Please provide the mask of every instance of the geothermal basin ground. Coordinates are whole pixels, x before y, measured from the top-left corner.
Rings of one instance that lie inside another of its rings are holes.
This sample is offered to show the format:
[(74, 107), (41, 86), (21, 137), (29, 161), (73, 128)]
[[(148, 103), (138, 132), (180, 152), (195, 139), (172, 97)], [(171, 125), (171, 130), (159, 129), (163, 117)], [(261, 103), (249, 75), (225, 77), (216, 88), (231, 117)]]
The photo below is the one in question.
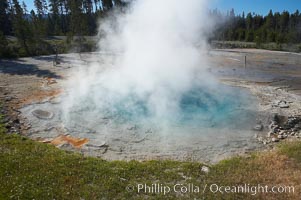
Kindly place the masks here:
[[(101, 63), (105, 59), (116, 55), (105, 53), (59, 54), (60, 64), (54, 65), (54, 56), (43, 56), (0, 61), (0, 91), (1, 99), (4, 104), (3, 112), (7, 115), (7, 126), (11, 132), (18, 132), (40, 142), (49, 143), (63, 149), (80, 152), (86, 155), (99, 157), (109, 160), (140, 160), (163, 159), (188, 160), (212, 163), (234, 155), (242, 155), (255, 151), (273, 148), (274, 144), (283, 139), (297, 140), (301, 135), (299, 129), (281, 134), (271, 133), (271, 121), (277, 116), (285, 121), (291, 117), (299, 117), (301, 113), (301, 54), (250, 49), (218, 50), (207, 51), (211, 63), (206, 70), (218, 78), (218, 85), (212, 92), (201, 88), (196, 88), (185, 94), (181, 100), (180, 114), (173, 119), (159, 125), (154, 121), (148, 118), (147, 112), (140, 112), (136, 115), (129, 116), (124, 105), (119, 105), (118, 112), (113, 115), (108, 114), (105, 110), (95, 110), (93, 106), (89, 106), (89, 99), (83, 103), (88, 105), (82, 110), (73, 110), (68, 121), (64, 119), (62, 111), (62, 102), (68, 93), (64, 86), (74, 70), (92, 63)], [(138, 110), (144, 111), (143, 103), (137, 100)]]

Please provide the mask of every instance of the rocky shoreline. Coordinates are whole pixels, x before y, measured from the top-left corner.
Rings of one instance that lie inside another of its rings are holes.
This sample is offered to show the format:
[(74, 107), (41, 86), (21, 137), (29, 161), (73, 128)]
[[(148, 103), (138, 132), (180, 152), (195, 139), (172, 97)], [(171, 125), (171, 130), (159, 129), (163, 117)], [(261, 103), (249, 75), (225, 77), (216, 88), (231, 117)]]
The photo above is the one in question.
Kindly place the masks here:
[(287, 90), (288, 86), (276, 87), (270, 85), (274, 82), (264, 83), (247, 81), (237, 80), (225, 79), (221, 81), (232, 86), (243, 87), (249, 89), (258, 99), (260, 104), (259, 109), (260, 112), (264, 113), (258, 120), (258, 124), (254, 126), (254, 130), (258, 131), (254, 137), (261, 143), (265, 145), (276, 143), (286, 139), (289, 140), (299, 140), (301, 137), (301, 96)]
[(301, 138), (301, 116), (287, 116), (289, 117), (283, 116), (279, 116), (278, 114), (274, 114), (272, 118), (271, 122), (269, 126), (269, 131), (265, 137), (260, 136), (256, 136), (256, 137), (258, 141), (263, 143), (264, 144), (268, 144), (274, 142), (278, 142), (281, 140), (289, 138), (292, 139), (297, 139)]

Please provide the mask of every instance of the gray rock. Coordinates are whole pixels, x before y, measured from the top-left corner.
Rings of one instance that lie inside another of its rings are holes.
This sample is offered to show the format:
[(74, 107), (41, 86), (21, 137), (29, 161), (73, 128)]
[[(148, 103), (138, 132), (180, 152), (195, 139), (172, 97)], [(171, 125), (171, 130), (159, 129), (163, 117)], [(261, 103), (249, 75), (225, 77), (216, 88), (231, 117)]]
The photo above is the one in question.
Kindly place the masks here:
[(11, 101), (13, 98), (14, 97), (8, 96), (6, 98), (5, 96), (5, 101)]
[(301, 120), (297, 117), (294, 117), (292, 116), (288, 118), (287, 123), (287, 124), (294, 125), (298, 124)]
[(289, 108), (289, 105), (284, 101), (282, 101), (277, 105), (281, 108)]
[(294, 128), (300, 130), (301, 130), (301, 124), (299, 123), (300, 124), (296, 124)]
[(256, 125), (252, 128), (256, 131), (262, 131), (263, 129), (263, 125), (262, 124), (258, 124)]
[(29, 130), (31, 127), (31, 125), (29, 124), (25, 126), (24, 127), (25, 130)]
[(272, 118), (272, 123), (276, 124), (279, 123), (279, 118), (278, 113), (273, 113)]
[(281, 102), (280, 100), (277, 100), (272, 103), (272, 107), (278, 107)]
[(282, 135), (286, 134), (285, 133), (285, 132), (286, 131), (282, 130), (277, 134)]
[(279, 139), (277, 138), (272, 138), (272, 142), (279, 142)]
[(288, 108), (289, 106), (287, 102), (283, 100), (279, 100), (275, 101), (272, 105), (273, 107)]
[(52, 119), (54, 115), (52, 112), (47, 111), (39, 109), (37, 109), (33, 111), (32, 114), (36, 117), (40, 119)]
[(278, 135), (277, 138), (280, 139), (285, 139), (287, 137), (284, 135)]
[(277, 122), (273, 121), (272, 122), (269, 126), (269, 130), (273, 133), (277, 133), (279, 129), (279, 126), (275, 123)]
[(205, 166), (202, 166), (201, 169), (202, 172), (209, 173), (210, 170), (209, 167)]

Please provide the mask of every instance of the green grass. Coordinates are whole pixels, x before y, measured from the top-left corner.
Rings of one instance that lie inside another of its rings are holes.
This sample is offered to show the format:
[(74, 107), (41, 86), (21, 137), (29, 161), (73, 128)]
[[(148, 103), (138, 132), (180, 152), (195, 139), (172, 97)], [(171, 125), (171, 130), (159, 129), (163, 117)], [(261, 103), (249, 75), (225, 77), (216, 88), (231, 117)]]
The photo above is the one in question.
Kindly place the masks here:
[[(256, 195), (231, 193), (227, 194), (215, 193), (210, 192), (209, 187), (212, 184), (227, 185), (231, 186), (245, 183), (250, 185), (265, 184), (291, 184), (300, 186), (301, 180), (300, 165), (294, 160), (301, 161), (301, 143), (287, 144), (281, 146), (279, 150), (271, 153), (264, 153), (254, 154), (249, 157), (235, 157), (221, 162), (210, 167), (210, 171), (207, 175), (199, 169), (204, 165), (196, 162), (158, 161), (148, 161), (144, 162), (132, 161), (128, 162), (122, 161), (105, 161), (97, 158), (85, 157), (79, 154), (60, 150), (48, 144), (39, 143), (15, 134), (11, 135), (7, 134), (4, 125), (0, 123), (0, 199), (90, 199), (142, 199), (148, 197), (148, 199), (204, 199), (248, 199), (293, 199), (299, 199), (301, 187), (297, 188), (299, 193), (291, 194), (260, 194)], [(200, 187), (200, 193), (187, 193), (182, 195), (172, 192), (166, 195), (138, 193), (137, 189), (128, 192), (125, 188), (129, 185), (137, 186), (138, 183), (151, 185), (157, 183), (173, 187), (174, 184), (193, 184)], [(206, 190), (203, 194), (203, 187), (207, 184)]]
[(284, 154), (288, 156), (298, 163), (301, 163), (301, 142), (299, 141), (295, 142), (286, 143), (282, 144), (279, 149), (280, 153)]
[(84, 157), (78, 154), (62, 151), (52, 146), (35, 142), (17, 135), (9, 135), (1, 134), (1, 140), (0, 144), (1, 150), (0, 163), (1, 161), (0, 174), (1, 185), (0, 188), (0, 196), (4, 199), (11, 196), (22, 199), (48, 199), (79, 199), (80, 197), (86, 199), (97, 199), (101, 197), (107, 197), (108, 199), (117, 198), (130, 198), (134, 194), (125, 190), (128, 184), (136, 185), (138, 183), (150, 183), (153, 181), (158, 181), (166, 183), (171, 183), (175, 180), (181, 181), (183, 178), (180, 172), (191, 174), (195, 172), (192, 168), (199, 168), (199, 164), (195, 163), (181, 163), (170, 161), (152, 161), (140, 163), (136, 161), (126, 162), (115, 161), (111, 162), (104, 161), (100, 159)]

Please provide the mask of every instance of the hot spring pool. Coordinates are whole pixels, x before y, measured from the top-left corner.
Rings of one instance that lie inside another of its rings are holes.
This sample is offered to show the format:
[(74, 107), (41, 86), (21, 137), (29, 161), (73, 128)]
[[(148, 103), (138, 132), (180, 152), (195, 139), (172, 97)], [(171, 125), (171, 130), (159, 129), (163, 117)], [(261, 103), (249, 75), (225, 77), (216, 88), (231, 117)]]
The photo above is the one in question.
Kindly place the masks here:
[[(190, 159), (212, 162), (231, 155), (253, 150), (260, 146), (253, 137), (255, 133), (252, 129), (256, 123), (257, 111), (257, 100), (246, 89), (219, 84), (219, 87), (209, 88), (194, 88), (184, 93), (178, 100), (178, 105), (173, 105), (171, 111), (159, 116), (155, 115), (153, 111), (149, 109), (148, 102), (145, 98), (140, 98), (134, 95), (130, 95), (117, 101), (108, 102), (103, 106), (94, 105), (95, 99), (83, 98), (68, 109), (68, 113), (63, 113), (61, 100), (64, 96), (59, 99), (39, 104), (30, 105), (21, 109), (22, 113), (32, 125), (29, 135), (33, 138), (54, 138), (63, 132), (79, 138), (89, 138), (89, 143), (80, 150), (86, 154), (112, 160), (127, 159), (171, 159), (183, 160)], [(54, 114), (51, 119), (41, 119), (32, 114), (37, 109), (49, 111)]]
[(165, 108), (164, 112), (160, 112), (159, 115), (153, 111), (151, 106), (149, 106), (148, 96), (142, 98), (132, 94), (122, 98), (114, 98), (114, 100), (108, 98), (101, 106), (97, 105), (97, 100), (89, 98), (92, 96), (86, 95), (76, 101), (79, 102), (68, 109), (67, 117), (68, 116), (67, 122), (80, 122), (90, 127), (98, 127), (99, 130), (105, 127), (99, 127), (99, 123), (105, 121), (115, 126), (131, 125), (137, 127), (159, 128), (164, 128), (167, 135), (168, 128), (177, 127), (188, 130), (192, 128), (197, 129), (200, 133), (204, 129), (210, 128), (223, 129), (232, 129), (249, 130), (256, 122), (256, 99), (245, 90), (241, 88), (233, 87), (220, 84), (219, 87), (211, 88), (194, 88), (184, 93), (175, 101), (171, 100), (172, 106)]

